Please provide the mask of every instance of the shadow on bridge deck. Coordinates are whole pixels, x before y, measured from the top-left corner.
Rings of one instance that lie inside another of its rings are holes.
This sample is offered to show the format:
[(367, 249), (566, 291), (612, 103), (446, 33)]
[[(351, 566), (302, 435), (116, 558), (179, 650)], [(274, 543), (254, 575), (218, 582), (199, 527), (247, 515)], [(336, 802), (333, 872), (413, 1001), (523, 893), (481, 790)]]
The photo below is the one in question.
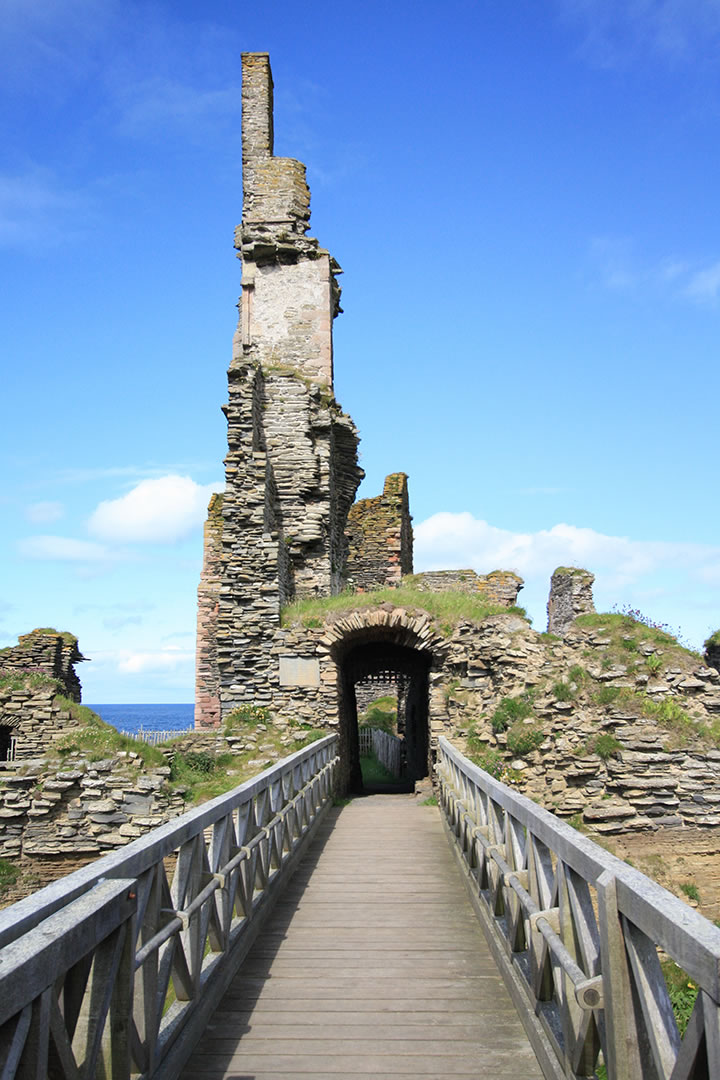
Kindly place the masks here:
[(334, 1080), (362, 1077), (512, 1077), (521, 1080), (541, 1080), (541, 1073), (470, 906), (436, 809), (407, 796), (371, 795), (333, 809), (235, 979), (184, 1070), (183, 1079), (231, 1077), (235, 1080), (282, 1080), (303, 1076)]

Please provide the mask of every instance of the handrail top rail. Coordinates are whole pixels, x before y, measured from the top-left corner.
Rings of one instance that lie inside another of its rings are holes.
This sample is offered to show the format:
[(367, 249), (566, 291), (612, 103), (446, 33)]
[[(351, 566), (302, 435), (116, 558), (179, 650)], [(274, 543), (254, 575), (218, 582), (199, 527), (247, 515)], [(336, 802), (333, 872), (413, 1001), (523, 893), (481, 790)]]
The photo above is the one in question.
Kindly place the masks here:
[(61, 908), (86, 892), (102, 879), (135, 878), (193, 836), (202, 832), (220, 818), (247, 802), (273, 782), (281, 780), (296, 767), (322, 750), (329, 749), (338, 741), (338, 734), (330, 734), (287, 756), (255, 776), (208, 802), (193, 808), (122, 847), (51, 883), (0, 912), (0, 947), (15, 939)]
[[(438, 743), (441, 750), (471, 781), (489, 794), (492, 799), (592, 885), (600, 879), (615, 878), (619, 909), (625, 912), (637, 926), (656, 937), (659, 944), (670, 953), (695, 958), (694, 967), (698, 977), (713, 984), (716, 992), (720, 990), (720, 929), (662, 886), (609, 852), (525, 796), (512, 790), (469, 761), (446, 737), (440, 736)], [(704, 955), (701, 969), (697, 967), (697, 945)]]

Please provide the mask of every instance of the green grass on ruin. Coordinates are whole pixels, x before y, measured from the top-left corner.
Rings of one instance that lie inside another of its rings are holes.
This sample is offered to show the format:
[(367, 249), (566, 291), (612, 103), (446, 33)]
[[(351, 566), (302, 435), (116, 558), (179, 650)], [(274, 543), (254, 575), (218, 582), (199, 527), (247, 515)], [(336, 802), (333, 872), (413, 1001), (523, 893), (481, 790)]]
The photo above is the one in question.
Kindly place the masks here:
[(698, 653), (682, 645), (676, 636), (667, 629), (654, 625), (648, 621), (638, 620), (627, 614), (614, 612), (610, 613), (581, 615), (575, 620), (575, 624), (580, 627), (597, 630), (610, 638), (612, 645), (618, 646), (628, 652), (628, 640), (638, 645), (645, 643), (675, 650), (694, 660), (702, 659)]
[(492, 603), (480, 596), (463, 592), (450, 591), (433, 593), (422, 591), (405, 582), (401, 586), (394, 588), (390, 587), (364, 592), (346, 591), (336, 596), (298, 600), (283, 609), (281, 617), (282, 626), (298, 622), (307, 627), (320, 627), (330, 614), (377, 609), (386, 604), (428, 614), (437, 625), (441, 632), (450, 633), (460, 621), (480, 622), (493, 615), (514, 614), (528, 621), (527, 612), (520, 606), (506, 607)]
[(116, 728), (102, 720), (100, 716), (86, 706), (81, 705), (66, 698), (58, 694), (54, 700), (61, 708), (69, 713), (68, 734), (54, 741), (52, 748), (64, 758), (74, 754), (80, 754), (91, 760), (100, 760), (115, 756), (119, 751), (136, 753), (148, 768), (158, 767), (166, 764), (166, 760), (160, 749), (120, 733)]

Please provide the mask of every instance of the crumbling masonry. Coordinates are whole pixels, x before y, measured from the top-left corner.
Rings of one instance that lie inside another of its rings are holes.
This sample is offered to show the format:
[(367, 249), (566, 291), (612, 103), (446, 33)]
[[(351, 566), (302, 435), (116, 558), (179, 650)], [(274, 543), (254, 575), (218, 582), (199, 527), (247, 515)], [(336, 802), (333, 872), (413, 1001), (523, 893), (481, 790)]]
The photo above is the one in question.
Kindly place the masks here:
[[(334, 398), (332, 325), (339, 309), (338, 263), (309, 235), (310, 197), (302, 163), (273, 155), (273, 82), (267, 54), (244, 54), (243, 59), (243, 215), (234, 240), (242, 265), (242, 293), (229, 373), (228, 432), (225, 493), (210, 502), (198, 603), (196, 728), (218, 728), (232, 710), (243, 705), (269, 706), (278, 724), (292, 720), (341, 729), (341, 750), (351, 786), (357, 766), (357, 689), (388, 678), (404, 702), (407, 753), (418, 777), (427, 773), (431, 710), (445, 710), (429, 687), (444, 662), (445, 647), (429, 629), (427, 616), (370, 612), (340, 620), (334, 627), (280, 626), (281, 607), (298, 598), (335, 595), (348, 586), (360, 593), (399, 584), (412, 570), (412, 531), (406, 474), (389, 475), (381, 495), (353, 504), (363, 473), (357, 462), (358, 431)], [(479, 576), (460, 571), (473, 581), (465, 586), (509, 608), (523, 582), (514, 574)], [(444, 588), (449, 584), (428, 574), (425, 589)]]
[(334, 399), (332, 325), (339, 309), (338, 263), (309, 236), (310, 196), (302, 163), (273, 155), (273, 83), (267, 54), (243, 55), (243, 215), (234, 240), (242, 263), (242, 294), (229, 374), (228, 435), (225, 494), (212, 500), (209, 513), (198, 613), (196, 725), (214, 727), (233, 706), (264, 696), (261, 688), (278, 684), (278, 656), (268, 648), (269, 635), (279, 627), (280, 607), (295, 598), (338, 593), (347, 581), (346, 519), (363, 474), (357, 463), (358, 431)]

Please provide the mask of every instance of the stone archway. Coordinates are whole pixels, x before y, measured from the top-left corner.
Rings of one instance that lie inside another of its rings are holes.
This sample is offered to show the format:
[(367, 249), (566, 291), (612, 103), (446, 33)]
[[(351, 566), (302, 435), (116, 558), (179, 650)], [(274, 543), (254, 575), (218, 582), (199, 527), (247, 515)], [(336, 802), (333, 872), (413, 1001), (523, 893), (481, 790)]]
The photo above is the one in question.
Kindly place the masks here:
[(416, 780), (428, 775), (431, 767), (430, 753), (429, 683), (431, 671), (441, 665), (446, 646), (444, 640), (436, 634), (426, 613), (413, 614), (388, 606), (378, 610), (359, 610), (334, 621), (327, 629), (325, 638), (337, 668), (341, 770), (341, 786), (345, 791), (361, 792), (363, 788), (359, 757), (358, 716), (355, 685), (375, 676), (401, 678), (406, 689), (403, 698), (404, 713), (403, 720), (409, 779)]

